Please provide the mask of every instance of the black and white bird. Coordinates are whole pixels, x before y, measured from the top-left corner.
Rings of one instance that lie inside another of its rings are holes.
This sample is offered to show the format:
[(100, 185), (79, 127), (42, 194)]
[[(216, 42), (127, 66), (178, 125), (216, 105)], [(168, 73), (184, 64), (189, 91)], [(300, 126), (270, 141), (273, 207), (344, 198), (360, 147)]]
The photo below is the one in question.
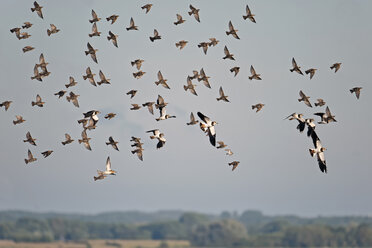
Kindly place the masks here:
[(309, 149), (309, 151), (312, 157), (317, 156), (317, 159), (320, 170), (324, 173), (327, 173), (327, 169), (326, 162), (324, 154), (324, 152), (326, 149), (327, 148), (323, 147), (319, 138), (315, 131), (314, 130), (311, 134), (311, 136), (315, 149)]
[(166, 141), (166, 140), (163, 133), (162, 133), (157, 129), (153, 129), (155, 130), (150, 130), (145, 133), (153, 133), (153, 135), (149, 137), (152, 139), (158, 139), (158, 142), (156, 147), (158, 148), (156, 149), (159, 149), (164, 146), (164, 145)]
[(199, 117), (203, 122), (204, 123), (200, 122), (200, 125), (203, 131), (207, 133), (209, 137), (210, 143), (213, 145), (211, 146), (216, 146), (216, 136), (215, 125), (218, 123), (214, 121), (211, 121), (211, 119), (200, 112), (196, 112)]
[(117, 171), (113, 170), (112, 170), (111, 166), (110, 157), (108, 157), (106, 161), (106, 164), (105, 171), (103, 171), (97, 170), (98, 175), (102, 174), (105, 175), (116, 175), (117, 173)]
[(285, 118), (286, 119), (292, 120), (296, 119), (298, 122), (298, 124), (296, 128), (298, 130), (302, 133), (304, 130), (306, 125), (306, 121), (303, 117), (303, 114), (292, 113), (292, 114)]

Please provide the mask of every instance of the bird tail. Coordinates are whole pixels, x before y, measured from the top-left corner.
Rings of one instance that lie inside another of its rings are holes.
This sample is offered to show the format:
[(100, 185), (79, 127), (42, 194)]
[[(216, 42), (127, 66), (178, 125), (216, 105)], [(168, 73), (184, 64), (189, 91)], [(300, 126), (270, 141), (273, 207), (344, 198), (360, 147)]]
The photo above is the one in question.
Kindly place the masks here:
[(352, 89), (350, 89), (350, 92), (353, 93), (355, 91)]
[(88, 55), (90, 53), (86, 51), (85, 50), (85, 54)]
[(83, 76), (83, 78), (85, 81), (88, 77), (89, 76)]
[(52, 35), (51, 34), (51, 32), (48, 28), (47, 31), (48, 36)]
[(3, 107), (5, 105), (1, 103), (0, 102), (0, 107)]
[(13, 124), (16, 125), (17, 123), (17, 122), (13, 120)]
[(154, 42), (154, 38), (153, 37), (149, 37), (150, 41), (153, 42)]
[(150, 139), (155, 139), (157, 137), (153, 136), (150, 136)]
[(106, 18), (107, 21), (111, 20), (109, 19), (111, 18)]
[(181, 46), (179, 43), (177, 43), (175, 44), (177, 48)]
[(192, 11), (190, 11), (187, 13), (191, 16), (192, 15)]
[(32, 106), (36, 105), (36, 104), (33, 100), (31, 104), (33, 105)]
[(251, 76), (250, 75), (249, 80), (252, 80), (253, 78), (253, 76)]
[(252, 111), (255, 107), (254, 104), (253, 106), (252, 104)]
[(184, 85), (185, 86), (183, 86), (185, 91), (187, 91), (188, 87)]
[(88, 34), (89, 37), (93, 37), (93, 35), (92, 34)]
[(230, 32), (226, 31), (226, 35), (232, 34)]
[(94, 181), (97, 181), (98, 179), (98, 177), (94, 176)]
[(67, 142), (63, 142), (65, 141), (61, 142), (63, 144), (61, 145), (66, 145)]
[(319, 103), (315, 103), (316, 108), (318, 105), (319, 107)]
[(156, 121), (160, 121), (160, 118), (156, 118)]
[(26, 159), (24, 159), (25, 163), (28, 164), (28, 160)]
[(244, 16), (243, 14), (243, 18), (245, 21), (248, 17), (249, 16)]
[(84, 141), (83, 140), (78, 139), (79, 144), (80, 144)]
[(31, 10), (33, 13), (36, 9), (37, 8), (31, 8)]
[(293, 70), (295, 69), (290, 69), (291, 72), (295, 71)]
[(299, 102), (303, 101), (301, 100), (303, 99), (298, 99)]
[(131, 62), (131, 65), (134, 66), (135, 64), (135, 62)]

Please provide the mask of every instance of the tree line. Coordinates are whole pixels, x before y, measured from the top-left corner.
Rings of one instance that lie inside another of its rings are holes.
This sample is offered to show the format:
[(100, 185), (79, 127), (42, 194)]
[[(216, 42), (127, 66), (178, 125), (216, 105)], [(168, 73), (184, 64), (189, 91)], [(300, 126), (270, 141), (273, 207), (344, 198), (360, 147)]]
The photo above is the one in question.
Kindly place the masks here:
[(18, 242), (48, 242), (60, 240), (67, 241), (83, 241), (91, 239), (122, 239), (189, 240), (192, 246), (205, 247), (246, 247), (250, 246), (273, 247), (292, 247), (327, 246), (331, 247), (350, 246), (356, 247), (367, 246), (372, 246), (372, 227), (368, 218), (362, 218), (338, 217), (337, 221), (331, 217), (326, 224), (325, 219), (309, 218), (304, 221), (293, 216), (271, 218), (267, 218), (257, 211), (247, 211), (241, 215), (225, 212), (218, 216), (206, 215), (198, 213), (184, 213), (176, 220), (157, 221), (146, 223), (113, 223), (95, 222), (50, 216), (46, 218), (37, 218), (30, 216), (21, 216), (15, 220), (5, 221), (0, 221), (0, 239), (6, 239)]

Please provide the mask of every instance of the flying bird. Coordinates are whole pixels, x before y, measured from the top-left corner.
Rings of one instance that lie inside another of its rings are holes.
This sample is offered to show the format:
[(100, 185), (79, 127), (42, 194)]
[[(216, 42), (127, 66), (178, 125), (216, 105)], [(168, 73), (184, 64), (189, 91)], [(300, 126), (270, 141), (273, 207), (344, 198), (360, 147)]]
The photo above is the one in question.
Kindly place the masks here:
[(79, 107), (78, 98), (80, 95), (75, 94), (71, 91), (69, 94), (69, 96), (66, 96), (66, 99), (69, 103), (71, 101), (75, 107)]
[(317, 123), (320, 124), (327, 124), (331, 122), (336, 122), (338, 121), (334, 119), (335, 116), (331, 114), (329, 107), (327, 105), (325, 113), (320, 112), (316, 113), (313, 114), (316, 115), (320, 117), (321, 117), (321, 121)]
[(86, 131), (87, 130), (83, 130), (81, 134), (82, 139), (78, 139), (79, 144), (83, 143), (86, 149), (91, 151), (92, 150), (90, 145), (89, 142), (90, 139), (92, 139), (88, 137)]
[(355, 93), (356, 94), (356, 98), (359, 99), (360, 95), (360, 90), (361, 92), (362, 87), (355, 87), (351, 89), (350, 90), (351, 93)]
[(326, 102), (322, 99), (317, 99), (317, 102), (313, 104), (317, 107), (318, 105), (320, 107), (326, 104)]
[(130, 26), (127, 28), (126, 29), (127, 31), (132, 30), (138, 30), (138, 26), (136, 26), (132, 17), (131, 16), (130, 22)]
[(147, 72), (144, 72), (141, 70), (135, 73), (133, 73), (133, 77), (137, 79), (139, 79)]
[(35, 105), (39, 107), (43, 107), (45, 103), (45, 102), (42, 101), (41, 97), (37, 94), (36, 98), (36, 102), (32, 101), (31, 105), (34, 106), (35, 106)]
[(50, 27), (52, 28), (48, 29), (47, 30), (47, 35), (50, 36), (51, 34), (55, 34), (59, 32), (60, 30), (61, 29), (57, 29), (57, 28), (54, 24), (50, 24)]
[(120, 142), (114, 141), (114, 140), (111, 135), (109, 138), (109, 142), (106, 142), (106, 145), (111, 145), (115, 150), (119, 151), (117, 144)]
[(231, 149), (225, 149), (226, 153), (226, 155), (230, 156), (234, 154), (233, 153)]
[(102, 81), (98, 81), (97, 83), (98, 85), (105, 84), (110, 84), (110, 79), (106, 79), (106, 78), (102, 71), (100, 69), (99, 74), (99, 76), (101, 80)]
[(101, 32), (99, 32), (97, 28), (96, 21), (92, 26), (92, 33), (88, 34), (89, 37), (98, 36), (100, 36)]
[(5, 101), (1, 103), (0, 102), (0, 107), (4, 107), (6, 112), (9, 108), (12, 102), (13, 101)]
[(42, 10), (43, 6), (40, 6), (35, 0), (34, 4), (34, 8), (31, 8), (31, 11), (33, 12), (37, 11), (35, 12), (37, 13), (39, 17), (43, 19), (43, 15)]
[(145, 11), (146, 15), (151, 9), (153, 5), (154, 4), (147, 4), (143, 6), (142, 5), (141, 9), (146, 9), (146, 13)]
[(109, 32), (109, 36), (106, 38), (110, 41), (111, 40), (114, 46), (118, 48), (117, 39), (118, 35), (113, 34), (110, 30)]
[(238, 35), (237, 36), (237, 31), (239, 30), (235, 29), (231, 21), (229, 21), (228, 28), (229, 26), (229, 31), (226, 31), (226, 35), (230, 35), (231, 34), (234, 38), (239, 39), (240, 39)]
[(197, 96), (197, 94), (195, 90), (195, 86), (197, 85), (193, 84), (192, 83), (192, 82), (189, 76), (187, 79), (187, 85), (185, 85), (183, 86), (185, 91), (187, 91), (189, 89), (190, 92), (196, 96)]
[(216, 98), (218, 102), (219, 101), (222, 100), (226, 102), (230, 102), (227, 98), (229, 97), (225, 95), (223, 90), (222, 87), (222, 85), (219, 89), (219, 91), (220, 97)]
[(136, 104), (130, 104), (133, 106), (129, 109), (132, 110), (138, 110), (142, 107), (140, 105)]
[(239, 164), (241, 162), (237, 161), (234, 161), (227, 164), (230, 166), (232, 166), (232, 171), (234, 171)]
[(255, 79), (257, 80), (261, 80), (260, 74), (257, 74), (255, 70), (251, 64), (250, 70), (251, 74), (251, 76), (249, 76), (249, 80)]
[(194, 125), (198, 123), (199, 121), (195, 119), (194, 115), (191, 111), (190, 118), (190, 122), (185, 124), (189, 125)]
[(23, 29), (27, 29), (32, 27), (33, 24), (29, 22), (24, 22), (24, 25), (22, 27)]
[(69, 78), (69, 84), (65, 84), (66, 89), (67, 88), (75, 86), (77, 83), (73, 77), (71, 75)]
[(299, 69), (302, 68), (298, 66), (294, 58), (292, 58), (292, 64), (293, 68), (289, 70), (292, 72), (295, 71), (300, 74), (303, 75), (302, 71)]
[(323, 147), (318, 136), (317, 135), (315, 131), (313, 131), (311, 135), (315, 149), (309, 149), (309, 151), (312, 157), (314, 157), (316, 154), (318, 163), (321, 172), (326, 173), (327, 173), (327, 169), (326, 162), (324, 154), (324, 152), (326, 149), (327, 148)]
[(115, 23), (117, 20), (119, 16), (117, 15), (112, 15), (106, 18), (106, 19), (108, 22), (111, 21), (111, 25)]
[(259, 103), (251, 106), (253, 111), (255, 109), (256, 109), (256, 113), (260, 111), (265, 105), (266, 104)]
[(310, 74), (310, 81), (312, 79), (315, 74), (315, 73), (317, 69), (313, 68), (309, 69), (305, 71), (306, 74)]
[(138, 90), (131, 90), (127, 92), (126, 95), (130, 95), (130, 99), (131, 99), (136, 95), (137, 91)]
[(137, 154), (137, 156), (142, 162), (143, 160), (143, 150), (145, 149), (141, 148), (138, 148), (130, 152), (133, 154)]
[(59, 99), (64, 96), (67, 91), (61, 90), (60, 91), (54, 94), (54, 95), (58, 96)]
[(210, 46), (216, 46), (219, 42), (220, 41), (215, 38), (209, 38), (210, 42), (207, 44)]
[(204, 131), (208, 134), (210, 142), (213, 145), (211, 146), (216, 146), (216, 136), (215, 125), (218, 123), (214, 121), (211, 121), (211, 119), (200, 112), (197, 112), (197, 114), (199, 117), (204, 123), (200, 123), (201, 126), (203, 126), (203, 131)]
[(88, 51), (85, 51), (86, 56), (87, 55), (90, 54), (92, 59), (95, 63), (98, 63), (96, 56), (96, 51), (97, 53), (98, 49), (94, 49), (90, 44), (89, 42), (87, 43)]
[(150, 130), (145, 133), (153, 133), (153, 135), (149, 137), (152, 139), (158, 139), (158, 142), (156, 148), (159, 149), (165, 145), (166, 140), (164, 136), (164, 133), (159, 133), (161, 132), (157, 129), (153, 129), (155, 130)]
[(22, 116), (18, 115), (16, 115), (16, 120), (13, 120), (13, 123), (14, 125), (23, 123), (23, 122), (27, 120), (24, 120)]
[(158, 76), (158, 81), (155, 81), (156, 86), (157, 85), (161, 84), (164, 88), (169, 89), (170, 89), (170, 88), (166, 82), (167, 82), (167, 79), (164, 79), (162, 74), (161, 71), (158, 71), (157, 78)]
[(207, 54), (208, 46), (209, 48), (209, 43), (207, 42), (202, 42), (198, 44), (198, 47), (203, 49), (204, 54), (206, 55)]
[(203, 83), (207, 88), (211, 88), (211, 86), (208, 79), (211, 77), (207, 76), (203, 68), (200, 70), (199, 77), (196, 79), (200, 82), (201, 81), (203, 81)]
[(234, 77), (236, 77), (240, 70), (240, 67), (234, 67), (229, 70), (231, 71), (229, 72), (234, 73)]
[(224, 55), (223, 59), (227, 59), (234, 60), (236, 59), (233, 57), (235, 55), (231, 54), (230, 53), (226, 45), (224, 48), (225, 57)]
[(153, 115), (154, 115), (153, 106), (154, 103), (155, 105), (155, 102), (147, 102), (141, 105), (144, 107), (147, 107), (149, 112)]
[(92, 20), (89, 20), (90, 23), (95, 23), (101, 20), (101, 18), (98, 18), (98, 17), (94, 10), (92, 8), (91, 14), (92, 16)]
[(251, 11), (248, 6), (247, 4), (246, 7), (246, 15), (243, 15), (243, 19), (246, 20), (248, 17), (253, 23), (257, 23), (256, 22), (254, 17), (255, 15), (251, 13)]
[(31, 132), (27, 132), (26, 135), (26, 140), (23, 140), (23, 142), (27, 142), (31, 144), (32, 145), (36, 146), (36, 142), (35, 144), (36, 139), (32, 138), (31, 134), (29, 133)]
[(52, 150), (49, 150), (45, 151), (41, 153), (44, 157), (45, 158), (51, 155), (53, 152)]
[(65, 141), (60, 142), (63, 144), (61, 145), (64, 145), (69, 144), (73, 142), (74, 141), (69, 134), (65, 133)]
[(109, 113), (105, 115), (104, 118), (110, 120), (116, 116), (116, 114), (114, 113)]
[(178, 49), (179, 46), (180, 50), (181, 50), (187, 45), (188, 41), (182, 40), (176, 43), (175, 44), (175, 45)]
[(331, 71), (333, 69), (335, 69), (335, 73), (339, 70), (342, 63), (335, 63), (330, 67)]
[(111, 166), (110, 157), (108, 157), (106, 162), (106, 166), (105, 171), (103, 171), (97, 170), (98, 174), (101, 175), (99, 174), (108, 175), (116, 175), (117, 171), (113, 170), (112, 170)]
[(37, 158), (34, 158), (32, 153), (28, 148), (28, 159), (24, 159), (25, 163), (27, 164), (33, 162), (37, 160)]
[(217, 141), (217, 142), (219, 145), (215, 148), (220, 149), (222, 149), (228, 146), (222, 141)]
[(22, 48), (22, 51), (25, 53), (29, 51), (34, 50), (34, 47), (30, 46), (24, 46), (26, 47)]
[(178, 25), (184, 23), (185, 21), (182, 17), (181, 15), (177, 14), (176, 13), (177, 21), (173, 23), (175, 24), (173, 25)]
[(149, 38), (151, 42), (154, 42), (156, 40), (160, 40), (161, 38), (161, 37), (156, 29), (154, 29), (154, 36), (152, 37), (150, 36)]
[(197, 9), (190, 4), (189, 7), (191, 11), (190, 11), (187, 13), (191, 16), (192, 15), (194, 15), (194, 17), (199, 23), (200, 21), (199, 13), (200, 9)]
[(94, 176), (94, 181), (101, 180), (105, 179), (107, 176), (102, 173), (101, 173), (99, 174), (97, 175), (99, 176)]
[(304, 101), (304, 102), (308, 107), (312, 107), (312, 106), (309, 100), (310, 97), (306, 96), (303, 92), (304, 91), (300, 90), (299, 94), (301, 98), (297, 100), (300, 101), (298, 102)]
[(137, 59), (131, 62), (132, 67), (133, 66), (136, 65), (136, 67), (139, 71), (141, 67), (143, 62), (145, 61), (141, 59)]
[(87, 67), (86, 71), (86, 75), (83, 75), (83, 79), (85, 80), (88, 79), (90, 83), (94, 86), (97, 86), (95, 81), (94, 76), (97, 74), (92, 73), (90, 67)]
[(292, 113), (292, 114), (285, 118), (286, 119), (292, 120), (296, 119), (298, 122), (298, 124), (296, 128), (298, 130), (302, 133), (304, 131), (306, 123), (306, 121), (303, 117), (303, 114)]

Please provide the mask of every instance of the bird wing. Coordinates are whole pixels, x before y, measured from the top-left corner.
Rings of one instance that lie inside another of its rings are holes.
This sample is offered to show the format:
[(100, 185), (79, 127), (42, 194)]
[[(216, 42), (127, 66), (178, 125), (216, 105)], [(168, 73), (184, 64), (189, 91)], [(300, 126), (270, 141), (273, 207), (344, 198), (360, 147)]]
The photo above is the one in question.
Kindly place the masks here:
[(216, 146), (216, 134), (214, 126), (210, 126), (208, 129), (208, 133), (210, 142), (213, 146)]
[(105, 76), (101, 70), (99, 72), (100, 79), (103, 81), (107, 80), (106, 79)]
[(300, 90), (299, 95), (300, 95), (302, 99), (306, 99), (307, 96), (304, 94), (302, 90)]
[(98, 32), (98, 30), (95, 22), (92, 27), (92, 32), (94, 33)]
[(223, 92), (222, 85), (219, 89), (219, 93), (221, 97), (224, 97), (224, 90)]
[(324, 152), (319, 152), (321, 153), (317, 153), (317, 157), (318, 163), (320, 169), (324, 174), (324, 172), (327, 173), (326, 161), (325, 160)]
[(249, 17), (251, 14), (251, 12), (247, 4), (246, 7), (246, 13)]
[(98, 17), (95, 11), (92, 9), (92, 12), (91, 12), (93, 19), (98, 19)]
[(252, 75), (256, 75), (255, 69), (254, 69), (252, 65), (251, 64), (250, 71)]
[(66, 133), (65, 136), (66, 140), (71, 140), (71, 136), (70, 135)]
[(135, 26), (135, 24), (133, 18), (131, 17), (130, 21), (130, 25), (131, 27)]
[(111, 166), (110, 157), (108, 157), (106, 163), (106, 171), (111, 171)]
[(162, 96), (158, 95), (157, 102), (158, 105), (164, 104), (164, 100)]
[(84, 138), (84, 140), (88, 138), (87, 135), (86, 130), (85, 130), (83, 132), (82, 130), (81, 136), (83, 140)]
[(31, 159), (33, 158), (33, 156), (32, 152), (28, 149), (28, 158)]
[(226, 45), (224, 48), (224, 52), (226, 56), (229, 55), (230, 55), (229, 51)]
[(38, 94), (36, 97), (36, 102), (41, 102), (42, 100), (40, 96)]
[(43, 53), (42, 53), (39, 58), (39, 62), (40, 64), (44, 64), (45, 63), (45, 59), (44, 58)]
[(234, 31), (234, 28), (231, 21), (229, 21), (229, 25), (228, 23), (229, 29), (230, 31)]
[(332, 115), (328, 106), (327, 105), (325, 112), (326, 110), (326, 113), (327, 117), (331, 117)]
[(94, 50), (94, 49), (90, 44), (88, 41), (87, 46), (89, 51)]
[(360, 95), (360, 88), (359, 88), (355, 91), (357, 99), (359, 99)]
[(201, 120), (208, 124), (208, 123), (212, 123), (211, 122), (210, 118), (206, 116), (200, 112), (197, 112), (197, 114)]
[(314, 130), (312, 133), (311, 131), (311, 136), (313, 143), (314, 147), (317, 148), (318, 148), (322, 147), (320, 140), (318, 136)]
[(177, 18), (178, 21), (182, 21), (182, 16), (178, 14), (176, 14)]
[(163, 77), (161, 72), (159, 69), (157, 76), (159, 80), (163, 80)]
[(292, 58), (292, 65), (293, 67), (297, 67), (297, 64), (294, 58)]
[(154, 30), (154, 37), (158, 36), (159, 34), (157, 30), (155, 28)]

